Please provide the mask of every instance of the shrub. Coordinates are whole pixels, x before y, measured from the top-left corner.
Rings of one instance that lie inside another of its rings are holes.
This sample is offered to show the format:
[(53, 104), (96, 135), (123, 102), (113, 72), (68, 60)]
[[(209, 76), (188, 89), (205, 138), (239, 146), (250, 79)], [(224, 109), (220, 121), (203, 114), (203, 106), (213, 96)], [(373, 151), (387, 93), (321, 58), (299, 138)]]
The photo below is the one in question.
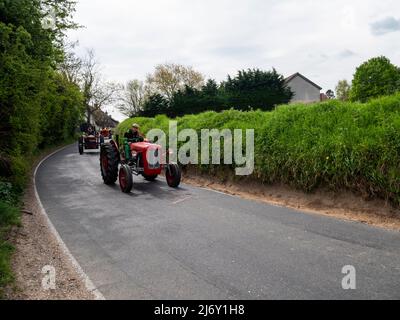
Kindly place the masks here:
[(3, 201), (7, 203), (11, 203), (13, 200), (12, 184), (9, 182), (0, 180), (0, 201)]
[[(11, 225), (19, 225), (20, 221), (19, 214), (19, 210), (11, 205), (0, 200), (0, 299), (3, 294), (3, 287), (8, 284), (13, 280), (13, 276), (10, 264), (11, 256), (14, 250), (11, 244), (10, 244), (4, 239)], [(10, 189), (7, 186), (0, 184), (0, 191), (4, 191), (4, 189)]]

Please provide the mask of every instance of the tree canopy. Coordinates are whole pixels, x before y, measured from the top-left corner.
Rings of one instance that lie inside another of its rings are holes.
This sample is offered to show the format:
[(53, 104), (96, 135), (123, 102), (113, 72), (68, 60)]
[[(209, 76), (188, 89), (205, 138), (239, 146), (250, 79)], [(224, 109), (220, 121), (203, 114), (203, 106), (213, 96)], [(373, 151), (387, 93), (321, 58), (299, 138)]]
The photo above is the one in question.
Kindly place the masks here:
[[(82, 95), (78, 86), (66, 78), (58, 69), (58, 64), (63, 60), (64, 52), (64, 34), (67, 29), (77, 27), (72, 21), (75, 2), (67, 0), (49, 0), (45, 1), (31, 0), (0, 0), (0, 157), (3, 163), (7, 161), (16, 186), (21, 186), (27, 169), (29, 157), (38, 147), (43, 146), (67, 139), (74, 135), (75, 129), (83, 114)], [(50, 6), (54, 12), (52, 29), (43, 25), (43, 20)], [(7, 173), (1, 171), (0, 176)]]
[(278, 73), (274, 68), (272, 71), (263, 71), (259, 69), (240, 70), (235, 78), (231, 78), (229, 75), (227, 81), (222, 84), (227, 96), (228, 105), (235, 109), (242, 110), (258, 109), (265, 110), (272, 110), (276, 105), (288, 103), (294, 95), (289, 88), (285, 85), (284, 77)]
[[(283, 77), (274, 69), (270, 71), (263, 71), (259, 69), (240, 70), (235, 77), (228, 76), (226, 81), (219, 84), (214, 80), (210, 78), (205, 84), (201, 77), (197, 78), (198, 81), (176, 81), (177, 77), (173, 76), (174, 72), (161, 72), (158, 77), (170, 80), (165, 82), (165, 86), (158, 86), (158, 89), (154, 90), (154, 82), (148, 80), (144, 87), (140, 87), (141, 91), (145, 92), (145, 96), (142, 102), (143, 108), (129, 108), (128, 113), (132, 116), (165, 114), (171, 117), (182, 116), (186, 114), (196, 114), (207, 111), (221, 111), (230, 109), (245, 110), (257, 109), (266, 110), (272, 110), (276, 105), (288, 103), (294, 95), (286, 85)], [(126, 111), (127, 106), (126, 102), (120, 110)], [(191, 69), (190, 68), (192, 74), (201, 74)], [(130, 96), (129, 91), (124, 94)], [(159, 68), (156, 73), (160, 72)], [(133, 109), (134, 112), (129, 112)]]
[(371, 59), (359, 66), (356, 70), (352, 83), (352, 87), (350, 93), (350, 99), (353, 101), (358, 101), (365, 102), (372, 98), (375, 98), (381, 96), (394, 94), (396, 92), (400, 90), (400, 70), (398, 67), (391, 63), (389, 59), (383, 56), (379, 56)]
[(336, 93), (337, 99), (342, 100), (340, 101), (345, 101), (349, 100), (351, 87), (347, 80), (340, 80), (337, 85), (336, 88)]
[(179, 64), (171, 63), (167, 63), (155, 66), (155, 71), (147, 76), (146, 83), (149, 91), (153, 94), (158, 94), (162, 95), (169, 100), (172, 100), (173, 94), (180, 90), (183, 90), (186, 86), (194, 88), (200, 88), (204, 83), (204, 79), (203, 75), (199, 72), (195, 71), (192, 67)]

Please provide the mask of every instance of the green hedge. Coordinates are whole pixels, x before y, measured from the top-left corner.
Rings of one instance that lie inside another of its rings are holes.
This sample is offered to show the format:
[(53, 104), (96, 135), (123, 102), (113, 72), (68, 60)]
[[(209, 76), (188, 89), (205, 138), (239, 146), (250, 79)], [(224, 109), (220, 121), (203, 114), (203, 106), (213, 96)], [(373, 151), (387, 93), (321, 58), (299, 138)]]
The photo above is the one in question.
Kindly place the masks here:
[(8, 232), (12, 226), (20, 225), (20, 212), (16, 200), (16, 196), (13, 192), (11, 183), (0, 180), (0, 300), (3, 296), (3, 287), (8, 284), (13, 280), (13, 276), (10, 263), (11, 261), (12, 254), (14, 250), (13, 246), (6, 240)]
[[(249, 112), (229, 111), (218, 113), (209, 112), (193, 116), (186, 116), (177, 119), (179, 129), (192, 128), (196, 130), (207, 129), (239, 128), (244, 129), (251, 128), (255, 129), (256, 138), (255, 147), (255, 171), (252, 177), (264, 183), (283, 183), (308, 192), (322, 186), (335, 190), (345, 189), (355, 191), (369, 197), (389, 200), (396, 205), (400, 203), (400, 95), (396, 95), (373, 100), (366, 104), (341, 102), (336, 100), (310, 105), (301, 104), (280, 106), (275, 111), (269, 112), (253, 111)], [(155, 127), (168, 131), (168, 118), (161, 116), (154, 119), (144, 118), (128, 119), (119, 126), (119, 132), (124, 132), (135, 122), (141, 124), (143, 133)], [(226, 168), (207, 166), (203, 170), (226, 172)]]
[(18, 216), (18, 208), (21, 195), (27, 181), (33, 158), (39, 151), (55, 144), (60, 144), (74, 137), (76, 129), (84, 115), (83, 95), (78, 86), (68, 80), (68, 77), (59, 70), (59, 64), (65, 55), (63, 47), (65, 31), (74, 26), (71, 20), (71, 15), (74, 10), (74, 0), (51, 1), (57, 15), (56, 29), (42, 28), (43, 1), (21, 0), (17, 1), (7, 0), (0, 0), (0, 155), (0, 296), (2, 287), (10, 281), (11, 273), (9, 264), (12, 246), (6, 242), (7, 232)]

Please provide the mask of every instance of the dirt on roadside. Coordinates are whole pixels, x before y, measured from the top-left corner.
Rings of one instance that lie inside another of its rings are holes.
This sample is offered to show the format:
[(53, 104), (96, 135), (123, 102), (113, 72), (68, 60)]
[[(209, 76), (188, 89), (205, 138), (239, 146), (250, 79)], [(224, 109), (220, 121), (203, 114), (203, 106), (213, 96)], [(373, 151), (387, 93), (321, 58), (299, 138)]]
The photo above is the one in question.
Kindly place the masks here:
[[(40, 207), (36, 200), (33, 179), (33, 171), (32, 171), (29, 185), (23, 198), (24, 208), (21, 219), (22, 227), (12, 229), (9, 241), (14, 245), (15, 251), (12, 261), (12, 267), (15, 277), (14, 283), (6, 289), (5, 298), (12, 300), (91, 300), (95, 299), (95, 295), (87, 290), (84, 281), (80, 276), (67, 256), (50, 228), (45, 217), (41, 212)], [(42, 274), (42, 269), (46, 266), (50, 266), (55, 268), (55, 290), (45, 290), (42, 286), (42, 281), (46, 274)], [(37, 161), (34, 167), (46, 156), (42, 155)]]
[(361, 197), (347, 191), (336, 193), (325, 190), (319, 190), (313, 193), (308, 194), (283, 185), (265, 185), (259, 182), (248, 180), (240, 182), (229, 179), (204, 174), (193, 168), (185, 169), (183, 182), (196, 186), (209, 188), (218, 191), (244, 198), (303, 211), (313, 214), (325, 215), (341, 219), (359, 222), (392, 230), (400, 230), (400, 209), (395, 208), (383, 200), (366, 200)]

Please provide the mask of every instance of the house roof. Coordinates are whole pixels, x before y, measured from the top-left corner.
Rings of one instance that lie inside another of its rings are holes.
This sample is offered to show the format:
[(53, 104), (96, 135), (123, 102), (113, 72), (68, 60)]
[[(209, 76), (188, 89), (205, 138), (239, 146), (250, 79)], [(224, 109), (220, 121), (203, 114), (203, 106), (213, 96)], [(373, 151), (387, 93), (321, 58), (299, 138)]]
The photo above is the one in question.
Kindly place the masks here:
[(304, 80), (320, 90), (322, 90), (322, 87), (319, 86), (304, 76), (298, 72), (285, 79), (285, 83), (287, 84), (293, 80), (293, 79), (297, 77), (301, 77)]
[(100, 126), (115, 127), (119, 124), (119, 121), (116, 120), (111, 117), (107, 112), (103, 112), (102, 110), (98, 110), (93, 114), (96, 124)]

